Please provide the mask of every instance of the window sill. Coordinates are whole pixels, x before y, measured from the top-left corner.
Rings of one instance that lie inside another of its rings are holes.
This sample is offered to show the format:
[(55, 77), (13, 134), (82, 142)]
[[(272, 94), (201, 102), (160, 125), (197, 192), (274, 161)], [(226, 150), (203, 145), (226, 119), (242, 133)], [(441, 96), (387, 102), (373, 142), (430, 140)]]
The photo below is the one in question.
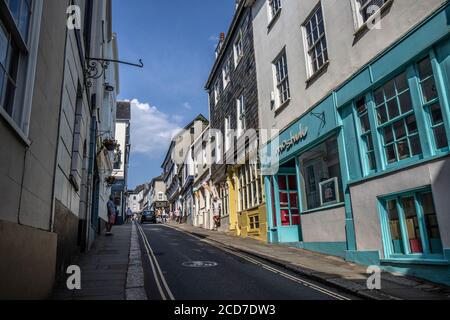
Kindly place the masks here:
[(0, 114), (1, 116), (9, 126), (10, 128), (27, 148), (31, 146), (31, 142), (27, 136), (25, 134), (12, 119), (1, 106), (0, 109)]
[(285, 102), (275, 109), (275, 117), (282, 113), (287, 107), (290, 103), (291, 102), (291, 98), (289, 98), (289, 99), (285, 101)]
[(342, 202), (337, 204), (322, 207), (315, 209), (305, 211), (301, 212), (301, 215), (306, 215), (319, 212), (325, 211), (342, 207), (346, 206), (344, 205), (346, 204)]
[(442, 259), (422, 258), (406, 257), (404, 258), (395, 258), (383, 259), (379, 261), (383, 264), (403, 264), (424, 265), (433, 265), (448, 266), (450, 265), (450, 261)]
[(277, 12), (272, 18), (269, 23), (267, 28), (268, 30), (269, 33), (279, 18), (281, 14), (282, 8), (280, 8)]
[(376, 15), (381, 15), (385, 13), (392, 5), (394, 1), (395, 0), (389, 0), (377, 11), (365, 22), (354, 32), (354, 37), (359, 39), (362, 35), (370, 30), (371, 30), (368, 23), (373, 21)]
[(314, 74), (312, 74), (306, 81), (306, 83), (307, 87), (308, 87), (320, 77), (326, 72), (330, 63), (328, 59)]

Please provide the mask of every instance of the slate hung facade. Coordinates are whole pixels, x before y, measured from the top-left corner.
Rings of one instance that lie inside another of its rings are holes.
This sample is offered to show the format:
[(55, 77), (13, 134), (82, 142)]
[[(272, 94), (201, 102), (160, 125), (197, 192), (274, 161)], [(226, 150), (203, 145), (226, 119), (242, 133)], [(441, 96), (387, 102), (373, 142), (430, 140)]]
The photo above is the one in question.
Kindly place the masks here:
[[(248, 236), (264, 240), (266, 236), (265, 227), (265, 213), (264, 202), (257, 158), (259, 118), (258, 105), (258, 94), (253, 33), (251, 1), (238, 1), (236, 11), (226, 38), (223, 34), (216, 51), (216, 59), (206, 86), (209, 95), (212, 143), (215, 147), (213, 163), (211, 170), (211, 180), (213, 199), (218, 198), (220, 203), (221, 229), (234, 231), (237, 235)], [(214, 130), (221, 132), (223, 136), (219, 137)]]

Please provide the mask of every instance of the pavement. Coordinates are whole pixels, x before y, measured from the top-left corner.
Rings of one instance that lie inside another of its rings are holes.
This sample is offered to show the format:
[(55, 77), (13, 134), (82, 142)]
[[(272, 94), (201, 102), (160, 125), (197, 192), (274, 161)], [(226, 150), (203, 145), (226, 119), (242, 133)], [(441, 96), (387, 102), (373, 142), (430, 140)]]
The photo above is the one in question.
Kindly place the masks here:
[(227, 249), (176, 229), (163, 225), (144, 224), (138, 226), (140, 232), (141, 248), (145, 248), (143, 261), (145, 277), (145, 284), (147, 295), (150, 300), (215, 301), (264, 301), (331, 300), (360, 300), (360, 298), (342, 291), (295, 274), (286, 269), (232, 250)]
[[(133, 269), (137, 269), (134, 273), (142, 272), (142, 267), (139, 271), (139, 260), (136, 262), (136, 250), (141, 250), (131, 243), (133, 229), (131, 224), (126, 225), (118, 226), (113, 227), (113, 236), (107, 237), (103, 235), (99, 236), (90, 251), (75, 258), (73, 265), (79, 266), (81, 270), (81, 290), (68, 290), (66, 284), (66, 279), (57, 282), (52, 299), (55, 300), (125, 300), (128, 298), (132, 300), (138, 300), (142, 299), (142, 290), (139, 290), (139, 285), (143, 286), (136, 277), (132, 282)], [(131, 278), (130, 279), (127, 287), (127, 278)], [(132, 273), (129, 275), (130, 268)]]
[(329, 256), (300, 249), (284, 246), (264, 243), (250, 238), (244, 239), (227, 234), (203, 229), (181, 224), (170, 223), (168, 226), (228, 249), (246, 254), (265, 261), (327, 286), (338, 289), (365, 299), (378, 300), (450, 300), (450, 288), (423, 280), (393, 273), (383, 272), (381, 276), (381, 290), (368, 290), (367, 285), (367, 267), (347, 262), (341, 258)]

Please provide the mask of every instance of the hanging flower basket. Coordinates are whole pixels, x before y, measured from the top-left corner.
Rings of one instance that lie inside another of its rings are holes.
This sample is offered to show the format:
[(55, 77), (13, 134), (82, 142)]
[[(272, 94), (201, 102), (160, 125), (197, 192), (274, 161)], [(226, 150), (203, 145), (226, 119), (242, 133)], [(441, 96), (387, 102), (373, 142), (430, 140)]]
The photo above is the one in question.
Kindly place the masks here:
[(108, 186), (114, 185), (116, 181), (116, 178), (112, 176), (108, 176), (110, 177), (105, 178), (105, 182), (106, 182)]
[(112, 139), (105, 139), (103, 142), (103, 146), (109, 151), (115, 151), (118, 145), (118, 142), (116, 140)]

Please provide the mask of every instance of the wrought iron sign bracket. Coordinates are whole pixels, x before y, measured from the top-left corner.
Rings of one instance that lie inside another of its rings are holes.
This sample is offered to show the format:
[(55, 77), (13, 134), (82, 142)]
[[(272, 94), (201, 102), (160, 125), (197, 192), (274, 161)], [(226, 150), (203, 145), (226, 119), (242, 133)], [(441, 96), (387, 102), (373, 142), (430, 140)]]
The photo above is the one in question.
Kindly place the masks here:
[(127, 65), (142, 68), (145, 66), (140, 58), (138, 64), (129, 62), (111, 59), (107, 59), (95, 58), (86, 57), (86, 67), (85, 71), (86, 85), (87, 87), (91, 88), (93, 84), (93, 80), (97, 80), (104, 76), (106, 71), (109, 67), (111, 63), (115, 63)]
[(312, 112), (311, 111), (311, 115), (315, 117), (321, 121), (322, 123), (321, 128), (325, 127), (326, 125), (326, 117), (325, 112), (318, 113)]

